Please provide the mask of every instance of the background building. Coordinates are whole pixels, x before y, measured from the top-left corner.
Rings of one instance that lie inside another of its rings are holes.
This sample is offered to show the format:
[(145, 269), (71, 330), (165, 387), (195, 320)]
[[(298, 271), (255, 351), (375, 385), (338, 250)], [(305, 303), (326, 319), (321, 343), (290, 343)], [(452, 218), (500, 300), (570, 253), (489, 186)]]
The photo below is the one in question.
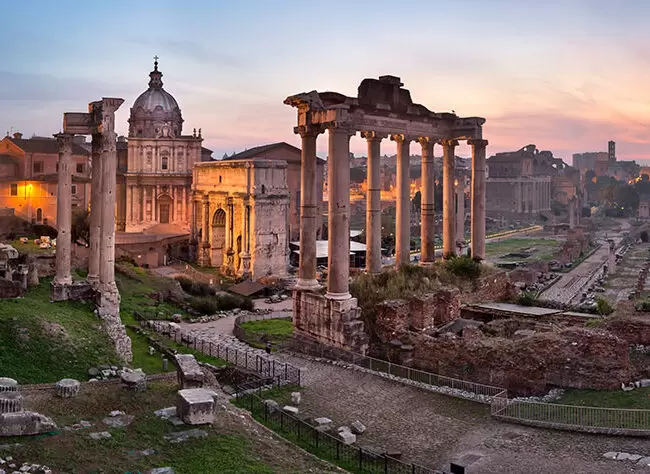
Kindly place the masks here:
[[(290, 196), (289, 213), (289, 240), (294, 241), (299, 240), (300, 218), (300, 206), (301, 196), (300, 192), (301, 186), (301, 149), (284, 142), (270, 144), (256, 147), (224, 158), (224, 160), (260, 159), (280, 160), (287, 162), (287, 184)], [(317, 158), (317, 181), (316, 185), (318, 190), (323, 190), (324, 168), (327, 161)], [(323, 216), (324, 211), (322, 193), (317, 193), (318, 199), (318, 215)], [(322, 221), (317, 231), (317, 239), (320, 239), (322, 230)]]
[[(46, 223), (55, 227), (56, 219), (58, 176), (58, 145), (55, 138), (41, 137), (23, 138), (21, 133), (14, 133), (13, 137), (6, 137), (0, 141), (0, 208), (7, 214), (13, 214), (33, 223)], [(90, 198), (90, 154), (83, 145), (85, 137), (76, 137), (73, 145), (72, 204), (73, 210), (88, 210)]]
[[(150, 74), (149, 88), (136, 99), (130, 111), (126, 169), (123, 173), (123, 178), (118, 180), (118, 228), (123, 221), (125, 232), (139, 232), (151, 230), (158, 224), (170, 225), (169, 230), (188, 232), (191, 219), (191, 200), (192, 166), (202, 159), (202, 139), (200, 130), (189, 135), (182, 135), (183, 121), (181, 110), (173, 96), (163, 89), (162, 75), (155, 61), (153, 70)], [(121, 180), (123, 187), (119, 186)]]

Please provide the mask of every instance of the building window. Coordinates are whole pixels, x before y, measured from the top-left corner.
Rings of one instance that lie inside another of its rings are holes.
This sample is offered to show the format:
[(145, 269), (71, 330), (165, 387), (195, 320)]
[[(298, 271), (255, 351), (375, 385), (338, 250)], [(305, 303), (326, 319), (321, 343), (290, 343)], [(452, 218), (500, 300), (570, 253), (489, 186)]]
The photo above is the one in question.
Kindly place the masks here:
[(76, 166), (76, 172), (79, 173), (83, 173), (84, 169), (84, 165), (81, 163), (77, 163)]
[(37, 222), (41, 222), (42, 220), (42, 209), (40, 208), (37, 209), (36, 220)]
[(73, 203), (72, 206), (73, 209), (76, 208), (80, 207), (78, 205), (78, 203)]
[(18, 194), (18, 184), (14, 183), (13, 182), (10, 186), (10, 190), (11, 196), (17, 196)]
[(59, 170), (59, 164), (57, 161), (56, 166), (57, 167), (55, 167), (57, 174)]
[(72, 185), (71, 188), (71, 193), (72, 195), (76, 195), (77, 193), (77, 189), (76, 185)]
[(41, 161), (37, 162), (34, 162), (33, 167), (33, 171), (35, 174), (44, 172), (43, 171), (43, 162)]
[(163, 170), (167, 170), (168, 168), (168, 157), (166, 156), (162, 156), (161, 161), (161, 167)]

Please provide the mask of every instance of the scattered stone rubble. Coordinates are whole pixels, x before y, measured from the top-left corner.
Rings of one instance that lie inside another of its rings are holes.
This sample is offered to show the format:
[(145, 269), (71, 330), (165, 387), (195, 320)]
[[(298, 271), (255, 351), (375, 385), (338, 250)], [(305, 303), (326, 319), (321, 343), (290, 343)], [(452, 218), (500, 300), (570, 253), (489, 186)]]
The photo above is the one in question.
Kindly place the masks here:
[[(12, 456), (8, 456), (4, 457), (0, 457), (0, 474), (52, 474), (53, 472), (50, 468), (44, 465), (24, 462), (23, 463), (19, 463), (14, 460)], [(9, 471), (5, 470), (9, 468)]]
[(0, 381), (0, 393), (4, 394), (4, 402), (0, 404), (0, 436), (13, 436), (32, 435), (53, 432), (57, 427), (52, 419), (39, 413), (30, 411), (24, 411), (22, 401), (22, 397), (18, 390), (18, 385), (15, 380), (3, 377)]
[(645, 456), (637, 454), (631, 454), (623, 452), (607, 452), (602, 455), (608, 459), (620, 461), (628, 461), (636, 464), (650, 467), (650, 456)]
[(179, 417), (185, 424), (192, 425), (212, 424), (215, 419), (215, 397), (218, 395), (214, 391), (202, 388), (180, 389), (177, 394), (176, 411)]

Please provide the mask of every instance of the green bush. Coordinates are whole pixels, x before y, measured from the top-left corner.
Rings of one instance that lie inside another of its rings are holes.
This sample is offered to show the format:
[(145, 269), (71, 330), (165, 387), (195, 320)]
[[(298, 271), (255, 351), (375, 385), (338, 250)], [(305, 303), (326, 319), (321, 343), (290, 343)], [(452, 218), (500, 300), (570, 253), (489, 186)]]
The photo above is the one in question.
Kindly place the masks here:
[(536, 299), (535, 295), (531, 292), (523, 292), (518, 296), (517, 300), (517, 304), (524, 306), (532, 306), (536, 303)]
[(596, 300), (596, 305), (597, 313), (601, 315), (608, 315), (612, 313), (613, 312), (613, 308), (612, 307), (608, 301), (602, 298), (598, 298), (597, 302)]
[(180, 276), (175, 278), (180, 284), (183, 290), (188, 293), (194, 296), (209, 296), (214, 294), (214, 290), (208, 283), (202, 282), (198, 282), (186, 277)]
[(650, 300), (646, 299), (645, 299), (638, 301), (635, 306), (635, 310), (642, 312), (650, 312)]
[(194, 297), (190, 300), (190, 304), (193, 309), (206, 315), (210, 315), (220, 311), (227, 311), (235, 309), (240, 309), (250, 311), (254, 310), (254, 301), (250, 298), (227, 294), (221, 294), (214, 296), (200, 296)]
[(205, 315), (211, 315), (215, 313), (220, 310), (219, 302), (216, 298), (212, 297), (195, 297), (190, 300), (190, 304), (193, 309)]
[(446, 260), (444, 265), (446, 270), (452, 274), (459, 277), (473, 280), (479, 278), (481, 271), (481, 267), (480, 262), (468, 256), (464, 255), (462, 256), (453, 256)]

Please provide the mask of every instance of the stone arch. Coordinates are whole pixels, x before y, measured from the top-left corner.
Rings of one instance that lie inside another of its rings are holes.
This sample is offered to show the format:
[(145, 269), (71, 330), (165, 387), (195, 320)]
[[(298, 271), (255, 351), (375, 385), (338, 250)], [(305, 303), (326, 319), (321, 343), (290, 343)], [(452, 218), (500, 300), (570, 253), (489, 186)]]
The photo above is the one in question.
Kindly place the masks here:
[(212, 265), (218, 267), (222, 265), (224, 260), (224, 250), (226, 246), (226, 212), (220, 208), (215, 211), (212, 219), (211, 248), (212, 253), (211, 258)]

